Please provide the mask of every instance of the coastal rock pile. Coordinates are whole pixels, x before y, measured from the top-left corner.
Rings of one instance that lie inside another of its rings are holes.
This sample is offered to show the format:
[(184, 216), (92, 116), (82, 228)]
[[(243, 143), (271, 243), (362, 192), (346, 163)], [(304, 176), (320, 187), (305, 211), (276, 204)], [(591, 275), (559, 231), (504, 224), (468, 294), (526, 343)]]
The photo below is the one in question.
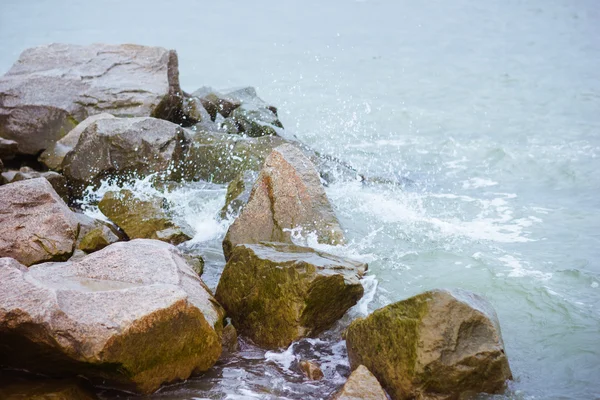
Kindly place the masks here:
[[(335, 158), (323, 156), (286, 136), (276, 108), (260, 99), (252, 87), (222, 92), (207, 87), (190, 94), (181, 91), (176, 51), (135, 45), (103, 45), (79, 46), (56, 44), (26, 50), (0, 83), (0, 367), (44, 374), (48, 379), (82, 377), (95, 385), (145, 394), (209, 369), (221, 358), (237, 353), (239, 345), (250, 342), (269, 349), (281, 349), (298, 340), (324, 334), (364, 296), (361, 281), (368, 265), (295, 243), (309, 237), (339, 255), (347, 239), (322, 186), (339, 177), (357, 178), (357, 171)], [(353, 373), (335, 399), (384, 399), (386, 395), (379, 382), (394, 399), (422, 398), (453, 399), (470, 392), (499, 392), (511, 376), (494, 311), (479, 297), (463, 292), (433, 291), (392, 305), (351, 323), (345, 334)], [(171, 204), (163, 196), (138, 196), (128, 184), (142, 178), (156, 188), (166, 188), (201, 180), (212, 186), (229, 184), (221, 218), (234, 218), (221, 245), (226, 261), (214, 297), (201, 278), (205, 261), (184, 243), (195, 235), (192, 229), (173, 215)], [(59, 386), (43, 384), (35, 394), (95, 398), (76, 384), (60, 381)], [(94, 204), (103, 216), (90, 217), (81, 203), (89, 188), (102, 193)], [(329, 378), (314, 362), (301, 362), (308, 379)]]

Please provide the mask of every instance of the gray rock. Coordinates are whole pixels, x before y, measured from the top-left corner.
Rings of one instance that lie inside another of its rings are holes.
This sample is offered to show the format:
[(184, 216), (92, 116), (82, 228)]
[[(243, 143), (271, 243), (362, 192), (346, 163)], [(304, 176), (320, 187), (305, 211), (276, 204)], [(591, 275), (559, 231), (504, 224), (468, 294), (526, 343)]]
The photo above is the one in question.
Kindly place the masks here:
[(67, 134), (80, 122), (92, 115), (106, 112), (119, 116), (135, 117), (150, 116), (169, 120), (178, 123), (183, 121), (183, 97), (179, 84), (177, 55), (175, 51), (161, 48), (135, 45), (117, 45), (95, 44), (88, 46), (53, 44), (25, 50), (14, 65), (0, 80), (0, 132), (4, 138), (17, 141), (19, 153), (34, 154), (47, 148)]
[(223, 241), (224, 254), (227, 260), (233, 247), (240, 243), (279, 242), (291, 242), (291, 229), (301, 228), (304, 234), (315, 233), (320, 243), (336, 245), (345, 243), (344, 235), (320, 181), (319, 175), (314, 165), (299, 149), (292, 145), (286, 144), (276, 148), (266, 159), (251, 193), (250, 198), (238, 217), (230, 227)]
[(221, 218), (225, 218), (231, 215), (239, 215), (242, 209), (248, 201), (250, 197), (251, 190), (259, 174), (255, 171), (248, 170), (238, 175), (234, 180), (230, 182), (228, 186), (225, 200), (225, 204), (221, 210), (220, 215)]
[(269, 348), (287, 347), (290, 343), (303, 337), (318, 335), (328, 328), (362, 297), (364, 290), (359, 280), (366, 270), (368, 265), (304, 247), (281, 243), (240, 244), (234, 248), (221, 276), (215, 296), (225, 309), (238, 331), (259, 345)]
[(232, 107), (230, 112), (227, 116), (225, 129), (231, 133), (243, 134), (252, 137), (258, 137), (268, 135), (277, 135), (277, 129), (283, 129), (283, 124), (279, 121), (276, 108), (269, 105), (257, 96), (256, 91), (253, 87), (246, 87), (226, 94), (223, 99), (236, 107)]
[(0, 359), (2, 364), (52, 376), (83, 376), (104, 386), (142, 393), (149, 393), (159, 388), (160, 384), (186, 379), (193, 373), (205, 371), (215, 363), (221, 354), (221, 336), (223, 312), (203, 283), (174, 246), (159, 241), (138, 239), (128, 242), (115, 243), (76, 262), (49, 263), (27, 268), (10, 258), (0, 258)]
[(65, 156), (75, 148), (83, 131), (93, 123), (101, 119), (114, 118), (113, 114), (101, 113), (89, 117), (80, 123), (66, 135), (56, 142), (51, 145), (43, 152), (38, 160), (49, 168), (56, 171), (62, 171), (62, 164)]
[(0, 253), (0, 257), (11, 257), (28, 266), (46, 261), (62, 261), (68, 259), (74, 251), (78, 230), (78, 223), (73, 212), (66, 205), (46, 179), (42, 178), (35, 178), (4, 185), (0, 187)]
[(348, 328), (345, 335), (351, 367), (363, 365), (372, 372), (394, 400), (407, 399), (458, 399), (476, 393), (500, 393), (505, 387), (506, 381), (512, 378), (501, 335), (499, 323), (494, 309), (484, 298), (469, 292), (460, 290), (433, 290), (377, 310), (367, 317), (353, 321)]
[(143, 117), (141, 118), (111, 118), (97, 120), (84, 129), (74, 150), (67, 154), (62, 164), (63, 173), (72, 184), (76, 192), (88, 185), (98, 183), (102, 178), (111, 177), (141, 177), (158, 172), (168, 177), (178, 174), (177, 166), (181, 164), (187, 143), (183, 128), (173, 123), (155, 118)]
[(69, 202), (70, 192), (66, 178), (60, 174), (52, 171), (40, 172), (34, 170), (28, 167), (23, 167), (18, 171), (8, 171), (1, 174), (5, 179), (7, 183), (17, 182), (29, 179), (44, 178), (49, 182), (57, 193), (65, 202)]

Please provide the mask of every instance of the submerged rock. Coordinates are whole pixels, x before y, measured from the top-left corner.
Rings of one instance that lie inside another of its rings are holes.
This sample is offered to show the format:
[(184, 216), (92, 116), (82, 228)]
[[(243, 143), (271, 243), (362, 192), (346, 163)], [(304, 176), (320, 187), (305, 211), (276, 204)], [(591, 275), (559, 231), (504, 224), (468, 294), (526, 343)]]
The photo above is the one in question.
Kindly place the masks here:
[(151, 116), (179, 123), (185, 122), (182, 102), (183, 98), (179, 83), (178, 61), (176, 51), (137, 45), (117, 45), (95, 44), (87, 46), (60, 44), (51, 44), (25, 50), (14, 65), (0, 80), (0, 131), (3, 137), (17, 142), (19, 152), (25, 154), (35, 154), (47, 148), (64, 136), (80, 122), (89, 116), (105, 112), (120, 116), (134, 117)]
[(66, 178), (60, 174), (52, 171), (40, 172), (34, 170), (28, 167), (23, 167), (16, 171), (9, 171), (2, 174), (7, 183), (17, 182), (29, 179), (44, 178), (49, 182), (57, 193), (65, 202), (69, 202), (69, 190)]
[(74, 149), (65, 156), (62, 166), (64, 175), (75, 185), (86, 186), (109, 176), (114, 177), (121, 177), (131, 175), (140, 177), (159, 172), (168, 174), (176, 174), (176, 168), (182, 161), (185, 151), (187, 140), (181, 127), (173, 123), (155, 118), (144, 117), (142, 118), (107, 118), (96, 120), (84, 129)]
[(463, 393), (498, 393), (504, 389), (506, 381), (512, 377), (501, 336), (499, 324), (495, 311), (486, 300), (470, 292), (433, 290), (377, 310), (367, 318), (354, 320), (345, 333), (350, 362), (353, 367), (363, 364), (376, 376), (393, 399), (433, 398), (458, 399)]
[(174, 244), (179, 244), (192, 238), (191, 232), (186, 233), (184, 228), (177, 226), (173, 221), (167, 209), (168, 205), (165, 203), (165, 199), (157, 196), (146, 200), (138, 197), (132, 192), (126, 189), (116, 192), (110, 192), (106, 193), (98, 205), (100, 211), (124, 231), (130, 239), (141, 238), (156, 239)]
[(78, 230), (78, 223), (74, 214), (68, 207), (45, 178), (36, 178), (7, 184), (0, 187), (0, 257), (11, 257), (28, 266), (47, 261), (63, 261), (68, 259), (74, 251)]
[(0, 364), (53, 376), (84, 376), (93, 382), (114, 388), (142, 393), (149, 393), (159, 388), (161, 384), (188, 378), (191, 374), (205, 371), (215, 363), (221, 354), (221, 333), (223, 312), (197, 275), (174, 246), (159, 241), (140, 239), (117, 243), (74, 262), (41, 264), (28, 269), (11, 258), (0, 258)]
[(324, 375), (320, 367), (315, 363), (307, 360), (303, 360), (299, 362), (300, 369), (309, 380), (318, 380), (323, 379)]
[(75, 148), (83, 131), (96, 121), (109, 118), (114, 118), (113, 114), (101, 113), (89, 117), (80, 123), (65, 136), (50, 146), (43, 152), (38, 160), (49, 168), (56, 171), (62, 171), (62, 163), (67, 154)]
[(292, 145), (286, 144), (276, 148), (266, 159), (248, 200), (239, 216), (230, 227), (223, 241), (223, 248), (226, 260), (236, 245), (241, 243), (278, 242), (291, 242), (291, 230), (301, 228), (304, 234), (315, 233), (319, 242), (333, 245), (345, 243), (344, 235), (323, 188), (314, 165), (299, 149)]
[(335, 394), (332, 398), (332, 400), (387, 400), (388, 398), (385, 392), (373, 374), (363, 365), (359, 365), (352, 373), (340, 391)]
[(220, 279), (216, 292), (216, 297), (226, 310), (239, 332), (247, 336), (258, 345), (270, 348), (287, 347), (291, 342), (307, 336), (314, 336), (327, 329), (361, 298), (364, 291), (359, 279), (367, 269), (367, 265), (304, 247), (281, 243), (239, 244), (233, 250)]

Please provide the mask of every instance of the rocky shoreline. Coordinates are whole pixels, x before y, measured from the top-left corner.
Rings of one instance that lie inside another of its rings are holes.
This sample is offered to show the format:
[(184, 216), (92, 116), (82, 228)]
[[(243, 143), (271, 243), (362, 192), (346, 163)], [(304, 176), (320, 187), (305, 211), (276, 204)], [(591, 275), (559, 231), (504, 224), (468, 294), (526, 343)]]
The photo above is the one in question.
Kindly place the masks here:
[[(80, 46), (55, 44), (26, 50), (0, 82), (0, 369), (31, 372), (31, 385), (0, 380), (0, 398), (20, 398), (24, 391), (58, 393), (56, 398), (95, 398), (93, 391), (104, 387), (143, 395), (210, 370), (223, 355), (238, 352), (238, 336), (265, 349), (281, 349), (300, 339), (314, 337), (331, 328), (365, 293), (360, 279), (368, 272), (368, 265), (294, 243), (293, 231), (316, 236), (318, 243), (341, 247), (346, 239), (323, 187), (336, 177), (370, 180), (339, 160), (323, 156), (287, 136), (276, 107), (262, 101), (251, 87), (224, 93), (205, 87), (189, 95), (180, 88), (177, 54), (174, 50), (134, 45), (102, 45)], [(345, 332), (352, 374), (345, 385), (334, 393), (322, 393), (337, 399), (457, 399), (473, 393), (500, 393), (512, 377), (495, 312), (485, 299), (468, 291), (431, 291), (393, 304), (352, 322)], [(178, 246), (194, 237), (192, 228), (174, 219), (168, 199), (161, 197), (141, 198), (127, 188), (106, 193), (97, 205), (107, 220), (92, 219), (78, 207), (85, 190), (108, 179), (121, 184), (148, 177), (156, 187), (176, 186), (186, 182), (203, 181), (229, 185), (221, 216), (234, 218), (223, 242), (223, 253), (227, 261), (214, 294), (202, 281), (203, 259)], [(301, 367), (309, 381), (322, 378), (318, 365), (304, 361)], [(96, 389), (68, 380), (79, 377)]]

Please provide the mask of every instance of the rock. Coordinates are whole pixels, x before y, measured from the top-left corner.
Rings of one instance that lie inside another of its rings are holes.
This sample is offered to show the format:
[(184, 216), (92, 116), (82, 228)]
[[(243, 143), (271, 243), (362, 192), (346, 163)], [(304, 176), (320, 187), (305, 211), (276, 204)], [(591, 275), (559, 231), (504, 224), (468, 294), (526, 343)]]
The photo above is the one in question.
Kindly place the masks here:
[(13, 140), (10, 140), (0, 137), (0, 163), (3, 159), (5, 161), (12, 160), (16, 155), (18, 151), (18, 143)]
[(27, 167), (23, 167), (18, 171), (9, 171), (2, 174), (6, 181), (9, 183), (38, 178), (45, 178), (52, 186), (57, 193), (65, 202), (69, 202), (69, 189), (66, 178), (58, 173), (50, 171), (43, 172), (39, 172)]
[(84, 129), (75, 148), (65, 156), (62, 166), (64, 175), (73, 183), (83, 186), (94, 183), (108, 176), (131, 176), (142, 177), (149, 174), (158, 172), (167, 174), (175, 173), (176, 166), (180, 164), (185, 151), (187, 140), (181, 127), (171, 122), (153, 118), (144, 117), (142, 118), (111, 118), (97, 120)]
[(46, 261), (60, 261), (67, 260), (74, 251), (78, 230), (78, 223), (73, 213), (59, 196), (46, 179), (42, 178), (37, 178), (8, 184), (0, 187), (0, 253), (0, 257), (11, 257), (28, 266)]
[(79, 234), (77, 240), (77, 249), (89, 253), (97, 251), (113, 243), (128, 239), (123, 233), (119, 231), (117, 227), (111, 224), (88, 216), (84, 214), (74, 213), (79, 223)]
[(359, 365), (352, 373), (340, 391), (333, 396), (331, 400), (387, 400), (388, 398), (386, 394), (376, 378), (365, 366)]
[(198, 276), (202, 276), (204, 268), (204, 264), (205, 264), (203, 257), (199, 255), (186, 254), (182, 254), (188, 263), (192, 268), (198, 275)]
[(162, 384), (188, 378), (191, 374), (206, 371), (216, 362), (221, 353), (221, 336), (223, 312), (202, 282), (174, 246), (158, 241), (140, 239), (127, 242), (115, 243), (76, 262), (42, 264), (28, 269), (8, 257), (0, 260), (0, 364), (52, 376), (82, 376), (102, 386), (141, 393), (152, 393)]
[(179, 123), (184, 121), (182, 95), (179, 83), (177, 52), (156, 47), (134, 45), (117, 45), (95, 44), (88, 46), (52, 44), (25, 50), (14, 65), (0, 80), (0, 133), (6, 139), (17, 141), (19, 153), (34, 155), (47, 148), (70, 131), (80, 122), (92, 115), (105, 112), (124, 117), (155, 117)]
[(358, 279), (366, 271), (367, 265), (304, 247), (281, 243), (264, 243), (239, 245), (234, 248), (221, 276), (216, 292), (216, 297), (226, 310), (233, 323), (241, 334), (245, 335), (257, 344), (269, 348), (287, 347), (291, 342), (307, 336), (314, 336), (327, 329), (363, 296), (363, 288)]
[(236, 107), (230, 107), (231, 111), (229, 116), (222, 113), (225, 118), (229, 117), (226, 121), (226, 129), (231, 133), (237, 133), (252, 137), (258, 137), (268, 135), (277, 135), (277, 128), (283, 129), (283, 126), (279, 120), (277, 114), (277, 108), (270, 106), (257, 96), (255, 88), (247, 87), (228, 93), (224, 98)]
[(216, 120), (218, 113), (225, 118), (229, 117), (233, 110), (239, 107), (241, 104), (240, 100), (233, 98), (228, 98), (211, 88), (207, 87), (203, 87), (196, 91), (192, 95), (199, 99), (203, 107), (208, 113), (212, 121)]
[(248, 170), (238, 175), (234, 180), (230, 182), (228, 186), (225, 200), (225, 204), (221, 210), (220, 217), (223, 219), (231, 215), (239, 215), (241, 210), (249, 200), (252, 187), (258, 176), (257, 172)]
[(222, 340), (223, 354), (229, 354), (238, 351), (239, 346), (238, 343), (238, 338), (237, 331), (232, 323), (230, 323), (223, 328)]
[(120, 192), (107, 192), (99, 203), (98, 206), (101, 212), (105, 215), (127, 234), (130, 239), (141, 238), (156, 239), (175, 244), (179, 244), (192, 238), (191, 234), (186, 234), (181, 227), (177, 226), (173, 221), (168, 211), (168, 205), (163, 197), (154, 197), (147, 199), (138, 198), (133, 192), (123, 188)]
[(56, 142), (51, 145), (43, 152), (38, 160), (51, 169), (60, 172), (62, 169), (62, 164), (65, 156), (75, 148), (83, 131), (96, 121), (109, 118), (114, 118), (113, 114), (104, 113), (92, 115), (81, 122), (66, 135)]
[(433, 398), (458, 399), (463, 393), (498, 393), (502, 391), (507, 380), (512, 378), (503, 343), (496, 313), (486, 300), (475, 294), (460, 290), (451, 291), (433, 290), (382, 308), (365, 318), (352, 321), (345, 334), (351, 366), (364, 365), (375, 375), (393, 399)]
[(250, 198), (239, 216), (230, 227), (223, 242), (223, 250), (227, 260), (234, 246), (241, 243), (278, 242), (291, 242), (291, 229), (301, 228), (304, 234), (315, 233), (319, 242), (334, 245), (345, 243), (344, 235), (319, 179), (319, 175), (314, 166), (299, 149), (288, 143), (276, 148), (267, 158), (250, 195)]
[(299, 364), (300, 368), (306, 377), (310, 380), (319, 380), (324, 377), (323, 373), (320, 367), (315, 363), (306, 360), (302, 360)]
[(17, 381), (12, 377), (5, 385), (0, 378), (0, 398), (4, 400), (98, 400), (98, 398), (85, 383), (77, 380), (57, 379), (40, 379), (40, 377), (32, 377), (27, 380), (21, 379)]
[(246, 171), (259, 171), (266, 158), (274, 148), (288, 142), (281, 137), (269, 136), (257, 138), (245, 138), (220, 132), (198, 132), (192, 137), (186, 159), (182, 166), (184, 180), (203, 180), (219, 184), (230, 182), (240, 174)]

